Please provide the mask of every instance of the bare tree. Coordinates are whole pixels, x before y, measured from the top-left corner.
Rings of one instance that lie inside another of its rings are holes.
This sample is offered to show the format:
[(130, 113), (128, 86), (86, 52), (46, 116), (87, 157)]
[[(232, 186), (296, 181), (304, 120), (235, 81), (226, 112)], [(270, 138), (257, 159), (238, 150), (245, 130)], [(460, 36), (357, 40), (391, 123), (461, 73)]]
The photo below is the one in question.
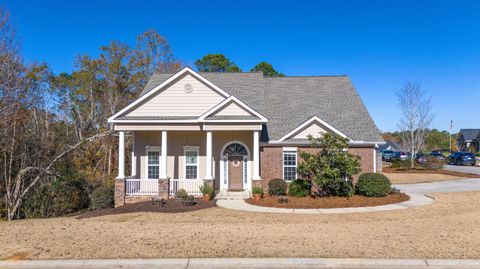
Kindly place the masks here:
[(402, 115), (401, 119), (398, 125), (398, 127), (402, 133), (402, 141), (405, 148), (411, 150), (411, 165), (413, 168), (415, 155), (421, 150), (424, 144), (425, 136), (425, 132), (431, 123), (433, 119), (431, 99), (421, 87), (420, 82), (405, 81), (403, 86), (400, 90), (396, 92), (399, 108), (401, 109)]

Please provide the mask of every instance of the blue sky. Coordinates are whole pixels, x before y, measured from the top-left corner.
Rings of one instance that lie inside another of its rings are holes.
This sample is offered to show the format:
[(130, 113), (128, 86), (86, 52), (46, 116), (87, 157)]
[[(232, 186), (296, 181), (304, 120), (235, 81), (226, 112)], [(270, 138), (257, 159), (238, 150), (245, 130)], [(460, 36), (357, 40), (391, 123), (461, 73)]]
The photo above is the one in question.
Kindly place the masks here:
[(9, 9), (23, 44), (23, 54), (27, 62), (46, 61), (56, 73), (73, 71), (75, 56), (82, 54), (97, 55), (99, 47), (114, 39), (133, 45), (136, 36), (148, 29), (154, 29), (167, 38), (173, 48), (175, 56), (192, 66), (195, 60), (208, 53), (222, 53), (238, 64), (243, 70), (248, 70), (261, 60), (271, 62), (277, 70), (288, 75), (331, 75), (344, 74), (350, 76), (377, 125), (383, 131), (394, 131), (401, 116), (396, 104), (395, 91), (401, 87), (404, 80), (418, 80), (432, 97), (435, 119), (431, 127), (448, 130), (450, 120), (454, 121), (454, 132), (461, 128), (480, 128), (480, 1), (293, 1), (287, 2), (277, 1), (174, 1), (40, 1), (0, 0)]

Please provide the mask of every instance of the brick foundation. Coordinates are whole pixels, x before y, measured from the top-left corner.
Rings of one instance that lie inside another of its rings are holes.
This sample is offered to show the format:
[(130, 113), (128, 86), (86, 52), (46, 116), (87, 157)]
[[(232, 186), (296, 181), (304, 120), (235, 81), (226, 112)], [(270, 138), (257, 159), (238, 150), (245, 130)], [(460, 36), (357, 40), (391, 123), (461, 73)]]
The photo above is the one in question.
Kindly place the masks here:
[(114, 197), (115, 203), (115, 207), (119, 207), (124, 205), (125, 203), (125, 180), (123, 179), (115, 179), (115, 192)]
[(136, 203), (140, 202), (151, 201), (153, 196), (150, 196), (147, 195), (143, 196), (126, 196), (125, 199), (125, 204), (129, 204)]

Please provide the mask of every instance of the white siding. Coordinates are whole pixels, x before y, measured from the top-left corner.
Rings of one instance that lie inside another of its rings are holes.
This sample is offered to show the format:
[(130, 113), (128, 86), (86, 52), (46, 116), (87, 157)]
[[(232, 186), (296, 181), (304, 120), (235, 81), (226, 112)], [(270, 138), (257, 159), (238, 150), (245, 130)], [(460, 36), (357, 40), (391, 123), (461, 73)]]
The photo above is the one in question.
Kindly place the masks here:
[(292, 138), (297, 139), (307, 138), (309, 134), (310, 135), (313, 135), (311, 136), (317, 137), (327, 132), (324, 128), (318, 124), (318, 123), (314, 122), (313, 123), (305, 128), (294, 135), (293, 136)]
[(251, 113), (250, 113), (240, 106), (234, 102), (230, 102), (220, 110), (213, 115), (216, 116), (251, 116)]
[[(126, 114), (125, 116), (200, 116), (211, 108), (225, 99), (224, 97), (214, 90), (190, 75), (186, 75), (178, 80), (156, 95)], [(188, 94), (185, 90), (185, 84), (191, 84), (193, 91)]]

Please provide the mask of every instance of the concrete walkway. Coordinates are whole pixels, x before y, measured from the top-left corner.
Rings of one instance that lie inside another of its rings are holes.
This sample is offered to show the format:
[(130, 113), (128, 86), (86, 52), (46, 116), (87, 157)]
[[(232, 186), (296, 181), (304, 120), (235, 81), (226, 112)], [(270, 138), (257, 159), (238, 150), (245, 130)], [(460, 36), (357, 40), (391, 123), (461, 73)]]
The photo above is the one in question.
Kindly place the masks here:
[(410, 200), (401, 203), (378, 206), (341, 208), (317, 209), (293, 209), (281, 208), (265, 207), (248, 204), (243, 200), (218, 200), (216, 205), (229, 209), (254, 212), (271, 213), (300, 214), (331, 214), (354, 213), (374, 212), (404, 209), (432, 204), (434, 200), (426, 194), (428, 193), (439, 192), (451, 192), (474, 191), (480, 191), (480, 179), (466, 179), (462, 180), (456, 180), (430, 183), (408, 184), (393, 185), (410, 196)]
[(323, 269), (327, 268), (372, 269), (382, 269), (387, 268), (391, 269), (436, 268), (436, 269), (457, 268), (467, 269), (480, 268), (480, 260), (432, 259), (352, 259), (348, 258), (344, 259), (338, 258), (218, 258), (200, 259), (181, 258), (177, 259), (106, 259), (102, 260), (98, 259), (92, 260), (38, 260), (16, 261), (0, 261), (0, 268), (11, 269), (9, 268), (24, 269), (79, 269), (87, 268), (91, 269), (122, 268), (130, 268), (134, 269), (141, 268), (189, 269), (226, 268), (234, 269), (247, 268), (265, 269), (276, 268), (282, 269), (287, 268), (295, 269), (296, 268)]

